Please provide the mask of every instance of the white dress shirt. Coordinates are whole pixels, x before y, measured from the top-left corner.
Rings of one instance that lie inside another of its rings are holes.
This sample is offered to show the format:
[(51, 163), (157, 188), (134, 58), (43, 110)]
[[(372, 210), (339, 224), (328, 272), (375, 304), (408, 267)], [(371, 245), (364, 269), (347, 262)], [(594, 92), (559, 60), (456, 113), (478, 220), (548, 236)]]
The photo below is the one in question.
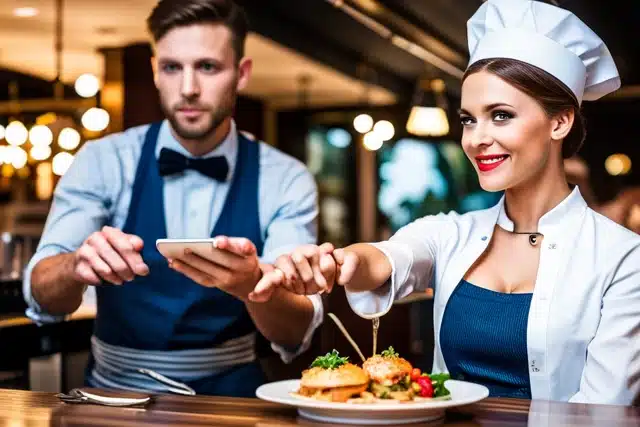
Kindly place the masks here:
[[(33, 268), (43, 258), (76, 250), (91, 233), (100, 230), (105, 224), (122, 229), (128, 215), (134, 179), (148, 125), (144, 125), (85, 144), (78, 153), (72, 165), (59, 182), (55, 190), (53, 202), (38, 249), (25, 270), (23, 292), (28, 306), (27, 315), (39, 323), (53, 322), (63, 320), (62, 316), (52, 316), (42, 310), (32, 296), (30, 279)], [(317, 190), (314, 178), (301, 162), (260, 141), (259, 214), (264, 247), (261, 262), (272, 263), (279, 255), (289, 252), (303, 244), (316, 243), (318, 207)], [(238, 149), (236, 124), (232, 122), (231, 130), (225, 140), (213, 151), (202, 157), (225, 156), (230, 166), (229, 179), (225, 182), (218, 182), (193, 170), (187, 170), (180, 174), (164, 177), (164, 202), (168, 238), (198, 238), (209, 237), (223, 207), (233, 176)], [(294, 354), (278, 346), (272, 345), (286, 363), (296, 356), (308, 348), (314, 331), (323, 321), (323, 308), (320, 296), (310, 296), (314, 309), (313, 319), (300, 346)], [(165, 119), (161, 127), (155, 152), (157, 158), (163, 146), (172, 149), (188, 157), (193, 157), (172, 135), (169, 124)], [(148, 245), (156, 242), (144, 242)]]
[[(638, 371), (640, 355), (640, 237), (588, 208), (577, 187), (566, 199), (540, 219), (538, 231), (544, 235), (540, 252), (540, 261), (528, 319), (527, 341), (530, 384), (533, 399), (629, 405), (640, 391), (640, 375)], [(382, 315), (390, 309), (393, 301), (430, 287), (434, 288), (434, 312), (435, 350), (433, 372), (448, 372), (439, 344), (439, 337), (442, 319), (449, 297), (466, 273), (488, 246), (496, 224), (511, 232), (514, 226), (504, 211), (504, 196), (494, 208), (461, 215), (454, 213), (425, 217), (402, 228), (388, 241), (373, 244), (389, 257), (393, 271), (390, 281), (381, 288), (371, 292), (346, 293), (354, 312), (368, 318)]]

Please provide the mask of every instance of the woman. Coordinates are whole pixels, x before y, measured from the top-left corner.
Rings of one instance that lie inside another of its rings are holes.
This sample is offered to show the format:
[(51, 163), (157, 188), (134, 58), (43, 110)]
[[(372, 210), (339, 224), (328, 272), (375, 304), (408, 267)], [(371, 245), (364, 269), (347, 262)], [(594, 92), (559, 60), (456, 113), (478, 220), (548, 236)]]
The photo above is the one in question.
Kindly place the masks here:
[(251, 296), (257, 300), (265, 299), (276, 285), (302, 294), (329, 290), (334, 281), (345, 287), (352, 309), (364, 318), (383, 316), (395, 301), (412, 292), (434, 287), (435, 345), (434, 372), (449, 371), (453, 377), (487, 385), (492, 395), (581, 402), (630, 404), (640, 388), (640, 375), (630, 367), (640, 358), (640, 237), (589, 209), (577, 188), (570, 189), (565, 176), (562, 159), (571, 157), (581, 146), (586, 132), (580, 112), (581, 100), (594, 100), (616, 89), (620, 84), (615, 66), (603, 42), (569, 11), (534, 1), (488, 0), (469, 22), (470, 64), (463, 78), (460, 117), (463, 129), (462, 148), (475, 167), (484, 190), (506, 192), (496, 207), (463, 215), (452, 214), (423, 217), (398, 231), (390, 240), (373, 244), (356, 244), (336, 251), (331, 245), (306, 246), (278, 259), (275, 271), (265, 275)]

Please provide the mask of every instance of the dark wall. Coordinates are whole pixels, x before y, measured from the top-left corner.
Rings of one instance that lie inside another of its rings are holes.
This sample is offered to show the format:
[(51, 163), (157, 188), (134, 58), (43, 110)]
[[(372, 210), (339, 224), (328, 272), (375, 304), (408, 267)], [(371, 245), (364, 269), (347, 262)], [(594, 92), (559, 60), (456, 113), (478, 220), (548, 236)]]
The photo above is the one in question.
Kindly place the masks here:
[[(640, 128), (638, 124), (638, 112), (640, 112), (640, 99), (631, 99), (627, 100), (585, 102), (583, 107), (587, 128), (587, 135), (585, 143), (579, 154), (587, 161), (591, 170), (591, 182), (597, 197), (602, 201), (612, 199), (622, 188), (640, 185)], [(632, 168), (630, 174), (616, 177), (609, 175), (606, 171), (604, 165), (606, 159), (610, 154), (623, 153), (629, 156), (632, 162)]]
[[(19, 95), (20, 99), (49, 98), (54, 97), (53, 82), (39, 78), (38, 77), (12, 70), (0, 68), (0, 101), (4, 101), (9, 100), (9, 86), (11, 82), (17, 82), (19, 87)], [(78, 97), (75, 93), (73, 87), (67, 85), (64, 89), (65, 97)]]
[(281, 150), (303, 162), (306, 162), (306, 146), (305, 139), (311, 126), (310, 115), (307, 111), (299, 110), (285, 111), (277, 113), (277, 118), (278, 140), (275, 145)]
[(264, 102), (258, 99), (245, 96), (239, 96), (237, 102), (236, 109), (234, 113), (234, 117), (237, 123), (238, 129), (249, 132), (261, 140), (265, 140), (264, 127), (264, 113), (265, 107)]
[(154, 84), (153, 75), (151, 64), (152, 51), (149, 44), (138, 44), (125, 47), (122, 52), (123, 82), (124, 93), (123, 112), (123, 128), (126, 129), (144, 124), (161, 120), (163, 116), (157, 91)]

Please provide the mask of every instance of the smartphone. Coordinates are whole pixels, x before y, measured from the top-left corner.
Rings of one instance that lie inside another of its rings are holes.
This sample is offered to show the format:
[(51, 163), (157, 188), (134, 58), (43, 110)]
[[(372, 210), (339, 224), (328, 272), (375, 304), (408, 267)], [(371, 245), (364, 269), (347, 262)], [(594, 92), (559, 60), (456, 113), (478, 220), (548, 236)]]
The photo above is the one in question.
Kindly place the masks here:
[(168, 259), (183, 259), (186, 249), (190, 249), (194, 253), (201, 257), (218, 264), (223, 265), (228, 256), (224, 251), (215, 247), (215, 238), (207, 238), (205, 239), (160, 239), (156, 240), (156, 247), (163, 256)]

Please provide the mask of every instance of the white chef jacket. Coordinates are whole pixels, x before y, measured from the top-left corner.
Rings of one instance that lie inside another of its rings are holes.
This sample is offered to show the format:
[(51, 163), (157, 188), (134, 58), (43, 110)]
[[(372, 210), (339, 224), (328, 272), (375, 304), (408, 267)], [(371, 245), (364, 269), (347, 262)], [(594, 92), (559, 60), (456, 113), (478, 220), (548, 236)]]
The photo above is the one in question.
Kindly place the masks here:
[[(544, 236), (540, 251), (540, 262), (528, 318), (527, 345), (531, 394), (534, 399), (629, 405), (640, 390), (640, 248), (640, 237), (589, 208), (576, 187), (568, 197), (540, 219), (538, 229)], [(434, 287), (434, 313), (435, 347), (433, 372), (448, 372), (439, 344), (441, 323), (447, 302), (457, 285), (489, 244), (496, 224), (509, 231), (513, 231), (513, 223), (504, 212), (504, 197), (492, 208), (460, 215), (453, 213), (424, 217), (402, 228), (388, 241), (372, 243), (388, 257), (392, 265), (392, 274), (389, 282), (379, 289), (368, 292), (347, 292), (347, 298), (353, 310), (362, 317), (369, 318), (386, 314), (394, 301), (429, 287)]]

